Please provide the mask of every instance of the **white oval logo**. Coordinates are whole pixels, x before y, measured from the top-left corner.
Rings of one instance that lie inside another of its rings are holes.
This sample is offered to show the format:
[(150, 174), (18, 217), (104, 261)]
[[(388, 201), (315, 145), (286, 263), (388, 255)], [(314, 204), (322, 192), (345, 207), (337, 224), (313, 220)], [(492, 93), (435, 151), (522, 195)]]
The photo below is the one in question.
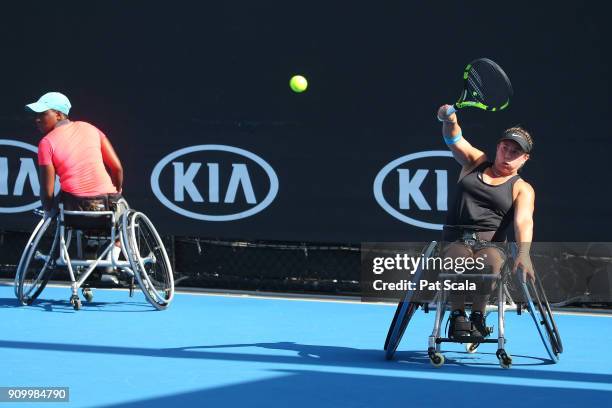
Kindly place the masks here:
[[(28, 191), (28, 185), (31, 187), (32, 193), (36, 198), (34, 202), (22, 205), (6, 207), (0, 205), (0, 213), (16, 213), (34, 210), (41, 206), (38, 196), (40, 187), (38, 178), (36, 158), (38, 152), (37, 147), (20, 141), (5, 139), (0, 139), (0, 145), (5, 146), (10, 146), (26, 150), (34, 154), (34, 158), (30, 157), (19, 157), (20, 164), (16, 175), (9, 174), (9, 169), (8, 158), (4, 156), (0, 157), (0, 196), (6, 196), (14, 198), (19, 197), (24, 197), (24, 192)], [(13, 185), (9, 187), (9, 176), (16, 181)]]
[[(200, 145), (183, 148), (169, 154), (157, 163), (151, 175), (151, 187), (155, 195), (161, 203), (171, 210), (179, 214), (190, 218), (207, 221), (230, 221), (245, 218), (258, 213), (270, 205), (277, 195), (279, 187), (278, 177), (272, 167), (264, 160), (258, 156), (246, 150), (231, 146), (211, 144), (212, 145)], [(231, 173), (226, 186), (222, 186), (220, 174), (222, 163), (216, 162), (205, 163), (208, 171), (208, 202), (219, 206), (230, 203), (234, 203), (239, 190), (240, 190), (250, 208), (231, 214), (205, 214), (184, 208), (176, 204), (176, 202), (185, 202), (185, 196), (195, 203), (204, 203), (205, 200), (195, 183), (195, 179), (202, 167), (202, 163), (196, 162), (186, 163), (176, 160), (191, 153), (203, 151), (211, 153), (216, 152), (225, 152), (241, 156), (257, 164), (265, 173), (269, 182), (269, 189), (262, 200), (258, 202), (251, 178), (251, 173), (246, 163), (232, 163)], [(165, 167), (171, 163), (174, 170), (174, 177), (173, 181), (174, 193), (174, 203), (162, 192), (160, 185), (160, 178)], [(226, 187), (224, 199), (221, 199), (223, 187)]]
[[(417, 227), (434, 230), (442, 230), (444, 224), (428, 222), (416, 219), (405, 214), (399, 211), (391, 205), (385, 198), (383, 190), (383, 186), (385, 179), (393, 169), (395, 169), (405, 163), (419, 159), (431, 157), (453, 157), (452, 152), (448, 151), (424, 151), (403, 156), (387, 164), (376, 176), (373, 187), (374, 196), (379, 205), (388, 213), (399, 220)], [(419, 209), (431, 210), (431, 206), (420, 191), (421, 184), (429, 171), (421, 168), (411, 175), (407, 169), (398, 169), (400, 181), (399, 208), (408, 209), (410, 205), (409, 200), (412, 199)], [(435, 170), (438, 183), (436, 204), (439, 211), (447, 211), (446, 205), (448, 190), (447, 180), (448, 180), (446, 169)]]

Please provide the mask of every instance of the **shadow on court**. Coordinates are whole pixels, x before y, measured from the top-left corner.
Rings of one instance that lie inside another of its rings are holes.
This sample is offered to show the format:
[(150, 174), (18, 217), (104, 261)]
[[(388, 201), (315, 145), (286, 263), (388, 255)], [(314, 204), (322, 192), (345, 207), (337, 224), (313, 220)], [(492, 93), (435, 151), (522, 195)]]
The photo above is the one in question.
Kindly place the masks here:
[[(143, 300), (142, 302), (132, 301), (106, 302), (98, 302), (94, 301), (90, 302), (83, 301), (83, 308), (77, 312), (80, 313), (87, 312), (88, 310), (98, 312), (126, 313), (131, 313), (135, 312), (140, 313), (147, 311), (157, 311)], [(0, 308), (14, 308), (25, 307), (37, 310), (58, 313), (72, 313), (76, 312), (68, 299), (64, 300), (50, 299), (36, 299), (30, 306), (22, 306), (16, 298), (0, 298)], [(67, 299), (71, 293), (67, 292)]]
[[(580, 406), (605, 406), (609, 401), (611, 392), (553, 387), (527, 387), (523, 385), (483, 384), (476, 381), (403, 378), (387, 376), (320, 372), (305, 370), (272, 370), (276, 377), (226, 386), (106, 406), (113, 407), (209, 406), (290, 407), (405, 407), (410, 406), (419, 407), (479, 405), (489, 403), (497, 407), (510, 407), (515, 408), (524, 404), (527, 394), (531, 406), (575, 407)], [(453, 401), (458, 397), (463, 401)]]
[[(571, 381), (608, 384), (612, 382), (612, 375), (604, 374), (542, 370), (531, 370), (526, 368), (546, 364), (542, 359), (517, 355), (513, 357), (534, 360), (533, 364), (516, 364), (512, 366), (522, 368), (506, 370), (500, 368), (493, 353), (479, 353), (483, 355), (489, 355), (490, 363), (477, 364), (457, 362), (458, 358), (449, 358), (447, 363), (439, 371), (431, 366), (425, 352), (406, 351), (399, 353), (399, 360), (385, 361), (383, 350), (369, 350), (332, 346), (306, 345), (290, 342), (237, 344), (159, 349), (117, 346), (72, 344), (0, 340), (0, 348), (22, 349), (117, 355), (141, 356), (155, 358), (198, 359), (223, 360), (243, 362), (259, 362), (275, 364), (301, 364), (315, 366), (426, 372), (430, 373), (482, 375), (493, 377), (546, 380)], [(257, 347), (274, 350), (288, 350), (297, 352), (298, 356), (289, 356), (235, 352), (223, 352), (222, 349)], [(450, 352), (450, 355), (464, 356), (468, 353)], [(475, 355), (469, 355), (471, 359)]]
[[(364, 350), (342, 347), (309, 345), (305, 345), (292, 342), (278, 342), (271, 343), (230, 344), (206, 346), (188, 347), (177, 349), (186, 351), (195, 350), (255, 347), (274, 350), (293, 351), (304, 359), (304, 363), (311, 364), (322, 363), (326, 365), (330, 362), (350, 366), (355, 363), (355, 359), (379, 364), (384, 357), (381, 350)], [(453, 364), (461, 366), (482, 366), (499, 367), (495, 353), (484, 353), (472, 354), (465, 352), (452, 352), (453, 355), (460, 355), (458, 358), (446, 357), (446, 364)], [(383, 362), (385, 370), (395, 362), (400, 364), (423, 365), (430, 367), (427, 352), (423, 351), (398, 351), (394, 360), (389, 362)], [(516, 355), (519, 357), (530, 360), (530, 363), (515, 363), (514, 367), (523, 366), (550, 365), (555, 364), (547, 359)], [(483, 356), (491, 356), (491, 362), (476, 362)]]

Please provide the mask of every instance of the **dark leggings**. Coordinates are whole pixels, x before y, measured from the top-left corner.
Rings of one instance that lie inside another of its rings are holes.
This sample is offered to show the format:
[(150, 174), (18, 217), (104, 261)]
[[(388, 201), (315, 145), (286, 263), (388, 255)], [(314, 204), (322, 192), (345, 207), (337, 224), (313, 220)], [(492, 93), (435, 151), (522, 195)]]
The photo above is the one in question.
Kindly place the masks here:
[[(464, 235), (463, 232), (455, 232), (447, 233), (445, 230), (443, 248), (441, 252), (443, 257), (457, 258), (461, 257), (466, 258), (481, 258), (492, 274), (499, 275), (506, 258), (505, 252), (503, 246), (504, 242), (491, 242), (490, 239), (494, 236), (494, 231), (477, 232), (477, 240), (467, 242), (462, 239)], [(473, 300), (472, 311), (479, 311), (484, 312), (491, 293), (496, 286), (497, 281), (491, 280), (477, 282), (477, 290), (473, 294), (472, 298)], [(471, 292), (461, 291), (451, 291), (449, 297), (449, 301), (452, 310), (465, 310), (465, 305), (466, 295)]]

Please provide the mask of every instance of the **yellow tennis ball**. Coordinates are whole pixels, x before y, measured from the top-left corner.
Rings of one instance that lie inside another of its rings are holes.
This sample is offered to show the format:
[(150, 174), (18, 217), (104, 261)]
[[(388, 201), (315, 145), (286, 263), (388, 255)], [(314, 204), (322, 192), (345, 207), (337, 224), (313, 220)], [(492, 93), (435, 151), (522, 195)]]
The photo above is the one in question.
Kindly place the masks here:
[(290, 87), (294, 92), (299, 93), (304, 92), (307, 88), (308, 84), (307, 79), (300, 75), (294, 75), (290, 80)]

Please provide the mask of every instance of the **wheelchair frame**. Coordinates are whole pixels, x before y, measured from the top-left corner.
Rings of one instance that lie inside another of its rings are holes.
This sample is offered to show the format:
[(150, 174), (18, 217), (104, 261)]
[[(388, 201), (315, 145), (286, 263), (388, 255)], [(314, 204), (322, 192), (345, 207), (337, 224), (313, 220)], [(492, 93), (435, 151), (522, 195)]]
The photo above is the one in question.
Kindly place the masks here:
[[(517, 314), (521, 314), (523, 309), (527, 310), (533, 319), (540, 337), (552, 362), (557, 363), (563, 348), (558, 329), (540, 280), (537, 274), (534, 282), (529, 281), (525, 282), (522, 278), (523, 273), (517, 273), (520, 285), (525, 301), (516, 303), (512, 300), (507, 285), (511, 273), (512, 263), (517, 249), (513, 247), (502, 268), (501, 273), (496, 275), (444, 273), (438, 274), (437, 279), (454, 279), (475, 277), (498, 281), (497, 289), (498, 334), (497, 338), (463, 338), (459, 340), (442, 337), (440, 333), (443, 321), (447, 308), (448, 292), (444, 290), (437, 291), (432, 302), (433, 306), (428, 303), (412, 301), (415, 291), (407, 291), (399, 303), (389, 329), (384, 347), (388, 361), (392, 359), (410, 320), (420, 306), (427, 314), (432, 306), (437, 311), (432, 332), (428, 339), (428, 356), (432, 365), (437, 368), (442, 366), (445, 360), (441, 350), (441, 344), (445, 342), (458, 343), (464, 343), (469, 354), (475, 352), (479, 345), (483, 343), (498, 343), (496, 355), (502, 368), (510, 368), (512, 364), (512, 359), (505, 349), (506, 340), (505, 333), (505, 311), (516, 310)], [(433, 241), (423, 250), (423, 256), (427, 258), (433, 255), (438, 246), (437, 241)], [(413, 276), (414, 281), (418, 281), (424, 272), (419, 267)], [(487, 315), (492, 310), (487, 307)]]
[[(128, 276), (130, 283), (130, 296), (133, 296), (134, 277), (142, 290), (149, 303), (159, 310), (167, 308), (174, 296), (174, 283), (171, 265), (162, 241), (149, 219), (142, 213), (130, 209), (123, 198), (116, 204), (124, 207), (121, 215), (117, 218), (114, 211), (66, 211), (60, 203), (58, 212), (51, 217), (41, 219), (30, 237), (22, 254), (15, 276), (15, 294), (22, 305), (31, 305), (44, 289), (56, 267), (66, 267), (70, 278), (71, 295), (70, 302), (76, 311), (83, 307), (77, 289), (82, 288), (83, 294), (87, 301), (91, 301), (94, 295), (83, 285), (97, 267), (117, 269)], [(102, 242), (109, 242), (95, 259), (83, 259), (83, 241), (87, 231), (109, 231), (110, 235), (106, 233)], [(164, 286), (160, 295), (150, 274), (151, 265), (159, 265), (163, 270)], [(48, 251), (39, 251), (39, 246), (49, 228), (54, 229), (52, 242)], [(41, 262), (42, 266), (34, 272), (34, 278), (29, 286), (26, 282), (29, 270), (32, 262)], [(121, 252), (126, 260), (115, 259), (112, 251), (118, 239), (121, 243)], [(70, 257), (69, 250), (74, 237), (76, 244), (76, 259)], [(140, 246), (143, 241), (149, 252), (142, 256)], [(148, 237), (140, 238), (141, 230), (147, 230)], [(36, 210), (37, 214), (42, 215), (42, 211)]]

